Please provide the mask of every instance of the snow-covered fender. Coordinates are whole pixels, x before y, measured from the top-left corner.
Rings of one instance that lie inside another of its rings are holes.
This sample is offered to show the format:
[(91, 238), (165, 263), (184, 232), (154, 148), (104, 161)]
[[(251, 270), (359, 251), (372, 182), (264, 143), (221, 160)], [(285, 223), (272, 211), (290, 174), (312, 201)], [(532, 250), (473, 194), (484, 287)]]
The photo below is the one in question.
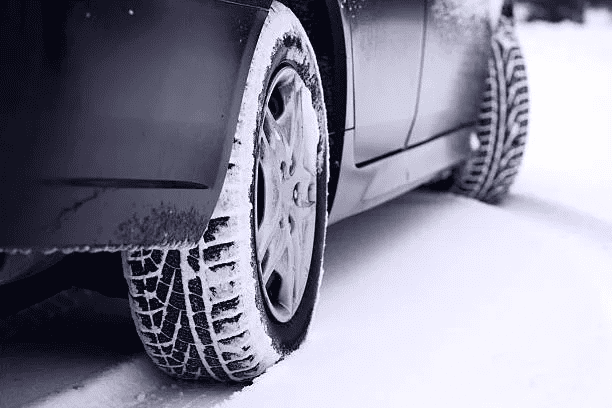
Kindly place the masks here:
[(0, 196), (0, 249), (81, 250), (113, 250), (197, 242), (206, 227), (222, 187), (250, 61), (270, 1), (182, 0), (178, 1), (106, 0), (34, 2), (27, 1), (3, 3), (0, 43), (1, 62), (0, 163), (3, 190)]

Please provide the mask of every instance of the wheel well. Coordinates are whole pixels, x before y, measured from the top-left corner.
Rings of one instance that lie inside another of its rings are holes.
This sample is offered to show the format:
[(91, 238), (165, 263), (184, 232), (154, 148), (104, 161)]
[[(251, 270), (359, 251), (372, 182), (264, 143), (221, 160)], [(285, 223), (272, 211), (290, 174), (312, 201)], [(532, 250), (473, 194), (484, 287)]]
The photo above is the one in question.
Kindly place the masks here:
[(335, 195), (339, 176), (343, 146), (343, 142), (346, 119), (346, 99), (347, 95), (346, 54), (342, 21), (337, 0), (282, 0), (283, 4), (290, 8), (300, 21), (304, 27), (314, 48), (322, 78), (328, 123), (330, 152), (330, 170), (328, 212), (331, 208)]
[(514, 1), (512, 0), (505, 0), (502, 7), (502, 11), (501, 14), (506, 17), (513, 19), (514, 17)]

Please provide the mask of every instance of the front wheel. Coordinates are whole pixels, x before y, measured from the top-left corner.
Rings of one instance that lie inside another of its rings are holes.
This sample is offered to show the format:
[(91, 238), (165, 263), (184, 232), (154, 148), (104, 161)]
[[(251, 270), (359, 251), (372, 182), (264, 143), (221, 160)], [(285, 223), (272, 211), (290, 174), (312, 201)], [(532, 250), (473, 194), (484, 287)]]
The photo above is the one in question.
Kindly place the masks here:
[(502, 17), (498, 27), (491, 40), (491, 56), (488, 63), (489, 73), (486, 81), (486, 89), (479, 116), (476, 136), (472, 141), (473, 155), (467, 162), (455, 170), (450, 178), (437, 183), (434, 187), (445, 189), (449, 187), (451, 192), (475, 198), (488, 203), (498, 203), (506, 196), (518, 172), (526, 146), (529, 109), (529, 98), (525, 65), (520, 47), (514, 33), (514, 25), (510, 19)]
[(321, 81), (313, 49), (304, 30), (292, 12), (278, 2), (274, 2), (258, 40), (249, 72), (227, 174), (220, 197), (207, 228), (197, 245), (193, 248), (134, 251), (123, 255), (124, 272), (130, 288), (130, 302), (137, 329), (148, 354), (161, 369), (174, 376), (187, 379), (213, 379), (223, 381), (241, 381), (253, 378), (301, 344), (309, 327), (320, 283), (327, 214), (328, 142), (326, 118)]

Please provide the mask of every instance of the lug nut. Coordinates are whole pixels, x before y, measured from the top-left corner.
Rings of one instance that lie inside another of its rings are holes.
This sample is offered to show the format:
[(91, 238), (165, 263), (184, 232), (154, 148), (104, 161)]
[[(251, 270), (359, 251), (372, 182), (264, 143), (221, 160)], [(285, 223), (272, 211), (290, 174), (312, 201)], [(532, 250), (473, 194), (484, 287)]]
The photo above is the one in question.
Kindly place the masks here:
[(299, 191), (298, 190), (299, 184), (296, 184), (294, 188), (293, 194), (293, 198), (296, 204), (298, 204), (299, 195)]
[(316, 187), (314, 183), (313, 183), (309, 185), (308, 192), (308, 199), (311, 204), (316, 202)]

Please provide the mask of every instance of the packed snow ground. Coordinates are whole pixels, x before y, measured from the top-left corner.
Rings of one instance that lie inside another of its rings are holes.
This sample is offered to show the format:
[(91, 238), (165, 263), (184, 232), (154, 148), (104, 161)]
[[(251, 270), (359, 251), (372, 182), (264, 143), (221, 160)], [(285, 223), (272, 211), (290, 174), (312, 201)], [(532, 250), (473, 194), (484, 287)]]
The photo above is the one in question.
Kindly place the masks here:
[[(308, 340), (301, 349), (246, 387), (176, 382), (154, 369), (142, 353), (132, 356), (99, 352), (97, 345), (59, 353), (54, 346), (38, 346), (38, 353), (24, 346), (0, 353), (0, 406), (17, 406), (30, 401), (27, 392), (40, 398), (35, 406), (240, 407), (426, 407), (430, 406), (561, 407), (612, 407), (612, 168), (612, 22), (605, 13), (589, 13), (587, 25), (532, 23), (518, 26), (528, 65), (532, 100), (530, 138), (524, 166), (510, 199), (498, 208), (463, 198), (420, 191), (411, 193), (375, 209), (330, 226), (321, 299)], [(119, 310), (105, 327), (109, 342), (120, 344), (128, 326), (127, 314)], [(96, 316), (113, 308), (96, 297)]]
[(588, 214), (612, 224), (612, 19), (607, 12), (591, 10), (587, 13), (587, 27), (568, 22), (555, 25), (544, 23), (520, 24), (519, 35), (523, 45), (530, 82), (532, 101), (530, 136), (523, 170), (513, 191), (520, 197), (527, 196), (566, 206), (583, 214)]

